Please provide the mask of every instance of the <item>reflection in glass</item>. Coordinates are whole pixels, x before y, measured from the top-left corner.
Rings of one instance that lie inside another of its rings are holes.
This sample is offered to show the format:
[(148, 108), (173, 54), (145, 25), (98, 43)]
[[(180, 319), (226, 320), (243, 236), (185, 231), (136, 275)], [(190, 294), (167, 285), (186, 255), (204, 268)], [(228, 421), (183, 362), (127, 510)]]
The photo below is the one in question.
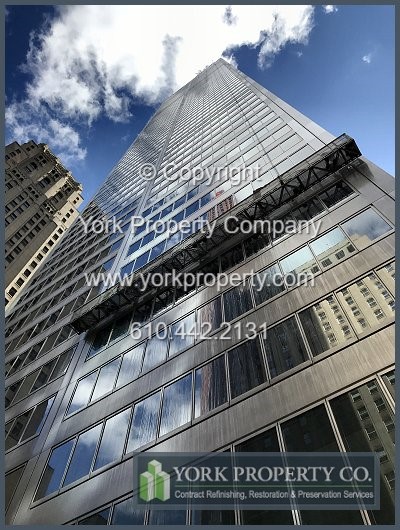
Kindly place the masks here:
[(135, 404), (133, 414), (126, 452), (127, 453), (131, 452), (155, 439), (156, 435), (158, 415), (160, 406), (161, 396), (161, 391), (158, 392)]
[(186, 525), (186, 510), (157, 510), (149, 510), (149, 525)]
[(253, 290), (256, 306), (282, 292), (285, 288), (283, 284), (282, 274), (280, 272), (279, 266), (276, 264), (253, 276), (252, 281)]
[(223, 295), (224, 299), (225, 319), (228, 322), (234, 319), (252, 309), (253, 306), (250, 293), (249, 282), (244, 283), (239, 285), (228, 291)]
[(108, 518), (109, 516), (110, 508), (106, 509), (91, 515), (88, 517), (79, 521), (77, 525), (107, 525)]
[(268, 235), (260, 233), (256, 233), (249, 238), (244, 241), (243, 244), (245, 252), (247, 258), (253, 255), (269, 245), (270, 241)]
[(223, 355), (196, 370), (195, 375), (195, 417), (198, 417), (221, 405), (227, 401), (226, 373), (225, 372), (225, 359)]
[(341, 435), (347, 451), (354, 452), (375, 452), (379, 453), (381, 474), (380, 487), (380, 510), (368, 511), (373, 524), (394, 524), (394, 506), (395, 501), (394, 490), (394, 481), (392, 482), (394, 475), (395, 451), (394, 438), (394, 416), (383, 395), (376, 381), (371, 381), (359, 387), (332, 400), (330, 404)]
[(169, 357), (170, 357), (187, 348), (194, 344), (195, 332), (195, 316), (194, 312), (177, 322), (171, 326), (171, 336), (169, 352)]
[(21, 436), (25, 429), (34, 409), (30, 409), (30, 410), (20, 415), (6, 424), (6, 434), (8, 433), (6, 440), (5, 449), (7, 450), (19, 443)]
[(92, 356), (105, 346), (108, 342), (108, 339), (110, 335), (112, 325), (110, 325), (98, 331), (95, 336), (88, 354), (88, 357)]
[(113, 389), (121, 359), (118, 358), (113, 361), (107, 364), (101, 368), (98, 376), (92, 396), (91, 401), (95, 400)]
[(74, 440), (69, 440), (69, 441), (59, 446), (53, 450), (50, 458), (40, 482), (35, 498), (35, 500), (39, 499), (56, 491), (59, 489), (61, 480), (73, 446)]
[(280, 261), (284, 274), (286, 275), (290, 274), (294, 276), (294, 278), (298, 278), (299, 274), (304, 273), (315, 273), (319, 271), (318, 266), (309, 248), (305, 247), (293, 253), (284, 259)]
[(310, 243), (311, 248), (323, 267), (327, 267), (343, 260), (353, 253), (355, 249), (351, 242), (348, 239), (340, 228), (336, 228), (330, 232)]
[(123, 386), (137, 378), (140, 372), (141, 365), (143, 354), (144, 348), (144, 344), (143, 344), (129, 351), (123, 355), (121, 366), (119, 372), (117, 381), (116, 386)]
[(233, 349), (228, 352), (228, 361), (231, 393), (232, 399), (263, 383), (266, 379), (264, 364), (262, 359), (260, 347), (258, 339), (248, 341)]
[(130, 315), (123, 317), (116, 321), (113, 327), (112, 334), (111, 332), (110, 342), (127, 333), (128, 333), (130, 321), (131, 319), (131, 315)]
[[(335, 436), (329, 420), (324, 406), (320, 405), (282, 424), (282, 432), (287, 452), (335, 452), (339, 451)], [(302, 510), (300, 513), (302, 524), (330, 524), (334, 520), (336, 524), (363, 524), (361, 516), (358, 511), (343, 510), (336, 510), (332, 511), (326, 510), (317, 511), (313, 510)]]
[(235, 525), (235, 512), (232, 510), (192, 510), (192, 524), (197, 525)]
[(145, 511), (135, 506), (133, 502), (133, 498), (131, 497), (116, 504), (115, 503), (111, 524), (114, 525), (144, 525), (144, 519)]
[(308, 359), (305, 346), (296, 322), (294, 316), (278, 325), (268, 329), (264, 340), (267, 356), (268, 367), (272, 378), (300, 364)]
[(39, 433), (43, 425), (46, 420), (49, 413), (51, 407), (54, 401), (54, 397), (53, 397), (37, 405), (22, 436), (21, 441), (23, 441)]
[(81, 478), (89, 473), (94, 454), (103, 424), (99, 424), (79, 436), (68, 469), (68, 471), (64, 480), (63, 487)]
[(320, 199), (323, 201), (325, 205), (329, 208), (336, 204), (345, 198), (349, 196), (354, 193), (352, 189), (342, 180), (338, 182), (333, 186), (329, 188), (325, 191), (319, 194)]
[(160, 428), (160, 436), (161, 436), (181, 426), (190, 421), (191, 417), (191, 397), (192, 377), (190, 373), (188, 375), (178, 380), (174, 383), (166, 387), (164, 391), (163, 403)]
[[(268, 525), (289, 524), (293, 525), (293, 518), (291, 510), (244, 510), (241, 512), (242, 520), (242, 524), (263, 524)], [(267, 431), (259, 434), (235, 446), (235, 452), (256, 452), (263, 453), (270, 452), (279, 453), (280, 449), (276, 431), (276, 429), (271, 429)]]
[(332, 295), (298, 314), (313, 355), (317, 355), (329, 349), (344, 343), (355, 338), (355, 335), (344, 312), (335, 297)]
[(393, 297), (374, 273), (370, 273), (368, 276), (361, 279), (336, 294), (343, 307), (348, 318), (355, 328), (358, 333), (362, 332), (385, 321), (385, 319), (394, 317), (395, 303)]
[(362, 249), (378, 238), (392, 229), (390, 225), (379, 215), (371, 208), (369, 208), (341, 225), (359, 249)]
[(291, 215), (294, 219), (299, 221), (310, 220), (317, 215), (323, 211), (324, 209), (321, 203), (318, 198), (314, 197), (291, 211)]
[(13, 470), (5, 475), (5, 509), (7, 509), (12, 499), (21, 477), (26, 466), (24, 465)]
[(160, 334), (160, 338), (157, 334), (147, 341), (146, 349), (142, 369), (142, 373), (144, 373), (166, 360), (168, 343), (167, 335), (167, 331), (165, 329), (165, 338), (161, 338), (164, 334), (164, 329)]
[(93, 372), (84, 378), (79, 381), (74, 393), (73, 398), (67, 410), (67, 414), (71, 414), (76, 411), (86, 406), (89, 400), (95, 381), (97, 376), (97, 372)]
[(233, 267), (244, 260), (244, 255), (242, 247), (243, 245), (239, 244), (234, 247), (226, 252), (221, 256), (221, 273)]
[(199, 330), (200, 337), (219, 328), (222, 322), (222, 310), (221, 297), (218, 297), (207, 304), (201, 307), (198, 311), (198, 320)]
[(393, 399), (395, 399), (395, 370), (391, 370), (382, 376), (382, 378)]
[(95, 470), (110, 463), (120, 459), (122, 455), (127, 432), (131, 409), (128, 409), (110, 418), (106, 422), (98, 452), (96, 458), (95, 464), (93, 469)]

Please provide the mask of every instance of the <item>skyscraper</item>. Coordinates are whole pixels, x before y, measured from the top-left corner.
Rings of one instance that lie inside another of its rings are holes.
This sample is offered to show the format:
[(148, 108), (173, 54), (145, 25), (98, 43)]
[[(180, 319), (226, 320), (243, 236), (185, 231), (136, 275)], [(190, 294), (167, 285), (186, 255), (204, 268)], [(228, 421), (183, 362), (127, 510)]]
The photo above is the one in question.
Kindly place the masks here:
[(5, 147), (5, 185), (6, 189), (5, 202), (5, 223), (6, 227), (5, 240), (6, 259), (5, 282), (6, 286), (5, 301), (7, 306), (26, 285), (30, 278), (47, 254), (57, 243), (66, 230), (78, 216), (78, 207), (82, 202), (82, 186), (74, 179), (72, 175), (51, 152), (46, 144), (37, 144), (32, 140), (22, 145), (14, 142)]
[[(344, 134), (336, 138), (220, 58), (164, 102), (116, 166), (9, 315), (6, 330), (6, 421), (7, 519), (10, 524), (189, 524), (204, 523), (253, 524), (351, 524), (394, 523), (394, 178), (363, 157), (354, 139)], [(381, 510), (326, 511), (266, 510), (201, 511), (197, 510), (139, 510), (132, 505), (132, 466), (135, 451), (377, 451), (381, 462)], [(299, 229), (245, 231), (242, 227), (272, 220)], [(217, 287), (206, 281), (206, 274), (232, 279), (232, 272), (239, 273), (244, 281)], [(198, 282), (192, 286), (171, 279), (171, 273), (197, 273)], [(143, 285), (144, 273), (166, 279), (161, 285)], [(132, 280), (106, 286), (113, 273)], [(251, 168), (238, 178), (232, 168)]]

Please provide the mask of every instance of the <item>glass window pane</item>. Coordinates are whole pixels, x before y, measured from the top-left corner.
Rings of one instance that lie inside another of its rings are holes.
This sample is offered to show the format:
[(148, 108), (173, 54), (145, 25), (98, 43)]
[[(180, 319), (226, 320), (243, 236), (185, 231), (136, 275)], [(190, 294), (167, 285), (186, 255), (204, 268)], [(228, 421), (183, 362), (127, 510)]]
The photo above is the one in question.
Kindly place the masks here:
[(96, 353), (108, 343), (108, 339), (110, 335), (111, 327), (110, 325), (98, 331), (95, 336), (92, 343), (88, 357), (92, 356)]
[(194, 312), (183, 319), (177, 322), (171, 326), (171, 337), (169, 351), (169, 357), (170, 357), (187, 348), (188, 348), (194, 344), (195, 332), (195, 316)]
[(334, 399), (330, 403), (341, 435), (347, 451), (354, 452), (378, 452), (380, 459), (380, 469), (381, 473), (380, 488), (380, 510), (368, 511), (373, 524), (394, 525), (394, 512), (395, 500), (394, 491), (391, 487), (391, 481), (386, 478), (391, 477), (394, 472), (395, 455), (394, 434), (394, 416), (375, 380), (357, 388)]
[(310, 243), (311, 248), (323, 267), (327, 267), (335, 264), (346, 258), (354, 252), (355, 252), (355, 248), (339, 227)]
[(265, 247), (269, 246), (270, 242), (268, 234), (256, 233), (249, 238), (244, 241), (243, 244), (247, 258), (255, 254)]
[(191, 399), (192, 377), (190, 373), (188, 375), (178, 380), (174, 383), (166, 387), (165, 386), (163, 401), (160, 429), (160, 436), (161, 436), (181, 426), (190, 421), (191, 417)]
[(332, 207), (335, 204), (354, 193), (352, 189), (343, 181), (340, 181), (325, 191), (319, 194), (320, 198), (328, 208)]
[(318, 198), (313, 198), (291, 211), (290, 213), (293, 218), (297, 220), (310, 220), (317, 215), (325, 210)]
[(222, 356), (196, 370), (195, 375), (195, 417), (198, 417), (221, 405), (227, 401), (226, 373), (225, 370), (225, 357)]
[[(241, 512), (242, 520), (242, 524), (293, 524), (293, 519), (291, 510), (244, 510)], [(276, 429), (271, 429), (261, 433), (235, 446), (235, 452), (258, 452), (262, 453), (267, 452), (279, 453), (280, 449), (276, 431)]]
[(149, 510), (149, 525), (186, 525), (186, 510)]
[[(17, 387), (17, 391), (14, 396), (14, 401), (16, 402), (22, 399), (27, 396), (30, 392), (32, 386), (41, 370), (41, 368), (39, 368), (39, 369), (26, 376), (24, 380), (22, 381), (22, 385), (20, 381)], [(15, 386), (14, 384), (10, 389)]]
[(334, 296), (330, 296), (326, 299), (321, 301), (298, 314), (313, 355), (317, 355), (329, 349), (344, 343), (355, 338), (355, 334), (352, 329), (346, 316), (340, 305)]
[(263, 383), (266, 379), (264, 364), (262, 359), (260, 347), (258, 339), (254, 340), (248, 341), (233, 349), (228, 352), (228, 360), (230, 383), (231, 393), (232, 399)]
[[(7, 426), (13, 424), (9, 431), (8, 435), (6, 439), (6, 451), (10, 448), (19, 443), (20, 439), (25, 428), (26, 427), (33, 412), (33, 409), (30, 410), (18, 416), (15, 420), (8, 423)], [(6, 427), (6, 432), (8, 430)]]
[(300, 364), (308, 359), (305, 346), (296, 322), (294, 317), (293, 317), (267, 330), (264, 340), (267, 356), (268, 367), (272, 378)]
[(395, 294), (395, 262), (386, 265), (377, 271), (379, 276), (381, 277), (385, 285), (390, 289), (391, 293)]
[(45, 385), (49, 380), (51, 374), (57, 362), (57, 358), (54, 359), (47, 363), (42, 367), (34, 384), (32, 387), (31, 392), (33, 392)]
[(110, 508), (106, 509), (91, 515), (88, 517), (79, 521), (77, 525), (107, 525), (108, 518), (110, 510)]
[(127, 315), (116, 321), (113, 328), (110, 339), (110, 341), (112, 341), (128, 333), (130, 321), (132, 315)]
[(57, 363), (51, 375), (50, 381), (54, 380), (65, 373), (67, 369), (72, 356), (73, 350), (74, 349), (70, 349), (62, 354), (58, 357)]
[(78, 441), (75, 447), (71, 461), (68, 468), (68, 471), (64, 480), (63, 487), (81, 478), (89, 473), (93, 459), (94, 454), (103, 424), (99, 424), (79, 436)]
[(239, 244), (234, 247), (228, 251), (224, 253), (221, 257), (221, 273), (233, 267), (244, 260), (244, 255), (242, 246), (243, 245)]
[(90, 401), (93, 401), (105, 394), (113, 389), (118, 370), (121, 360), (122, 359), (118, 358), (104, 366), (100, 370), (99, 375), (97, 379), (93, 393)]
[(144, 344), (143, 344), (127, 352), (123, 356), (121, 366), (119, 372), (117, 381), (116, 386), (122, 386), (132, 381), (137, 378), (140, 372), (144, 348)]
[(157, 425), (161, 398), (161, 391), (158, 392), (135, 404), (133, 414), (126, 453), (133, 451), (142, 446), (150, 442), (156, 438)]
[(232, 510), (193, 510), (192, 513), (192, 524), (197, 525), (235, 525), (235, 512)]
[(228, 322), (234, 319), (252, 309), (253, 306), (250, 292), (249, 283), (245, 282), (224, 293), (223, 297), (224, 301), (225, 319)]
[[(287, 451), (292, 452), (335, 452), (339, 450), (337, 444), (334, 433), (329, 420), (324, 406), (320, 405), (282, 424), (282, 432)], [(302, 524), (329, 524), (334, 520), (336, 524), (363, 524), (359, 511), (341, 510), (336, 510), (332, 511), (326, 510), (317, 511), (311, 510), (302, 510), (300, 513)]]
[(134, 505), (132, 496), (130, 498), (123, 501), (119, 503), (115, 504), (111, 524), (114, 525), (144, 525), (144, 520), (145, 510), (141, 509)]
[[(168, 341), (167, 334), (167, 330), (160, 332), (160, 337), (157, 334), (147, 341), (145, 353), (143, 362), (142, 373), (144, 373), (151, 369), (155, 366), (165, 361), (167, 356)], [(165, 338), (160, 338), (163, 337), (165, 333)]]
[(299, 278), (299, 275), (303, 273), (315, 273), (319, 271), (319, 268), (309, 248), (305, 247), (301, 249), (291, 254), (291, 255), (280, 261), (283, 271), (284, 275), (289, 275), (289, 274), (295, 278)]
[(127, 409), (106, 421), (95, 463), (94, 470), (120, 459), (122, 456), (127, 432), (131, 409)]
[(25, 468), (25, 465), (13, 470), (5, 475), (5, 509), (7, 509), (11, 501), (19, 482)]
[(95, 381), (97, 376), (97, 372), (93, 372), (83, 379), (79, 381), (74, 393), (73, 398), (71, 402), (67, 411), (67, 414), (71, 414), (76, 411), (86, 406), (89, 400)]
[(362, 332), (385, 321), (385, 319), (394, 317), (395, 308), (395, 302), (393, 297), (374, 273), (370, 273), (367, 277), (361, 279), (344, 289), (338, 292), (337, 296), (343, 307), (346, 315), (355, 328), (358, 333)]
[(60, 483), (75, 439), (72, 439), (53, 450), (50, 458), (40, 482), (35, 498), (35, 500), (39, 499), (56, 491), (59, 489)]
[(373, 209), (369, 208), (363, 212), (344, 223), (342, 223), (342, 226), (346, 232), (359, 249), (365, 248), (368, 245), (373, 241), (392, 229), (392, 228), (381, 216), (376, 213)]
[(393, 399), (395, 399), (395, 370), (391, 370), (393, 371), (388, 372), (382, 376), (382, 378)]
[(218, 297), (207, 304), (201, 307), (198, 311), (198, 321), (199, 329), (198, 329), (200, 336), (204, 336), (220, 327), (222, 322), (222, 310), (221, 297)]
[(54, 397), (53, 397), (37, 405), (30, 419), (26, 429), (22, 437), (22, 441), (27, 439), (39, 433), (47, 417), (51, 407), (54, 401)]
[(252, 281), (253, 291), (256, 305), (260, 304), (265, 301), (275, 296), (284, 290), (285, 290), (283, 279), (277, 264), (272, 266), (253, 276)]

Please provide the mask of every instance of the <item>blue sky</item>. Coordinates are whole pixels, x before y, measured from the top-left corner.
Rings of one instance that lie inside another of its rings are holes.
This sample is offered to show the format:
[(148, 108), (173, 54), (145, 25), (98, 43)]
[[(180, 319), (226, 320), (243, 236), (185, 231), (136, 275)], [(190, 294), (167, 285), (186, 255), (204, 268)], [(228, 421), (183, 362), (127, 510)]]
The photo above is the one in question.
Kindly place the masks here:
[(194, 76), (196, 72), (223, 54), (228, 57), (245, 73), (337, 136), (345, 132), (355, 138), (363, 154), (394, 175), (394, 8), (390, 6), (231, 6), (150, 7), (130, 6), (69, 6), (59, 9), (48, 6), (8, 6), (6, 14), (6, 139), (45, 141), (84, 186), (84, 198), (89, 199), (165, 97)]

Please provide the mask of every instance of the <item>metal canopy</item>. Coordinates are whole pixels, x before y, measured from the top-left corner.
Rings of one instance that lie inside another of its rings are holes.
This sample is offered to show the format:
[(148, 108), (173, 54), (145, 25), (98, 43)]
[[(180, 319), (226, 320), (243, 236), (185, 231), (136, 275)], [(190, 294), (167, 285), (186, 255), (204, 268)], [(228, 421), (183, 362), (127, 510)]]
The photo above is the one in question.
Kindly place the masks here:
[(338, 172), (359, 157), (361, 153), (355, 141), (347, 135), (343, 134), (303, 161), (255, 192), (246, 199), (220, 217), (212, 234), (197, 232), (164, 253), (158, 258), (132, 274), (130, 278), (131, 286), (118, 284), (91, 300), (71, 315), (70, 326), (78, 333), (86, 331), (115, 314), (135, 307), (138, 302), (142, 303), (151, 298), (164, 298), (176, 288), (172, 285), (163, 287), (157, 290), (151, 286), (147, 292), (142, 291), (139, 279), (139, 273), (144, 274), (164, 273), (173, 271), (194, 270), (214, 251), (229, 241), (237, 243), (238, 239), (226, 232), (224, 220), (228, 215), (237, 217), (239, 223), (245, 219), (252, 221), (274, 217), (273, 213), (285, 205), (291, 204), (298, 197), (313, 186), (320, 183), (329, 176), (337, 173), (337, 179), (343, 178)]

